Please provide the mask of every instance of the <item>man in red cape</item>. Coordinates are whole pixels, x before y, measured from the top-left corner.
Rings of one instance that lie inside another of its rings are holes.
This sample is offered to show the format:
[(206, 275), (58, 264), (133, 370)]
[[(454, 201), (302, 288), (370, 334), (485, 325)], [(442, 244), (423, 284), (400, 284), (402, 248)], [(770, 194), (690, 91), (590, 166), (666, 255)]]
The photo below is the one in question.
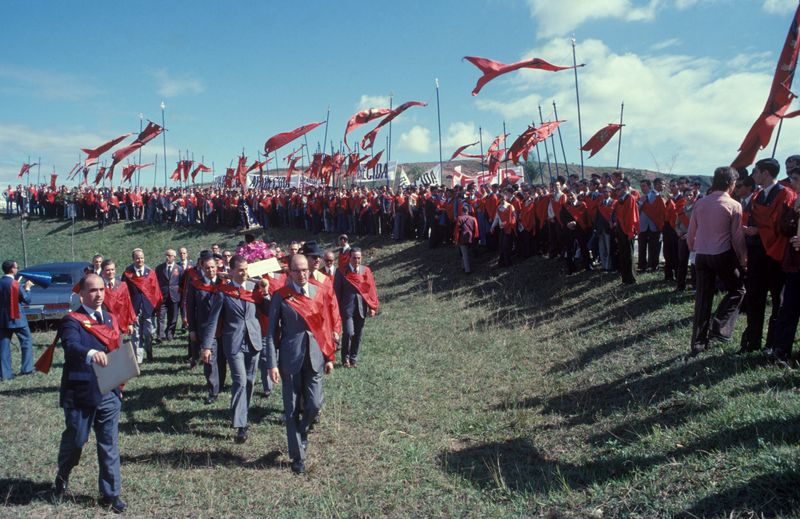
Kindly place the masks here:
[(356, 367), (361, 343), (363, 329), (366, 317), (374, 317), (378, 311), (379, 303), (374, 278), (369, 267), (361, 265), (362, 257), (362, 250), (353, 246), (350, 250), (350, 261), (347, 266), (339, 268), (334, 278), (334, 289), (338, 301), (343, 327), (343, 332), (341, 348), (342, 352), (342, 362), (344, 367)]
[(134, 310), (127, 284), (121, 281), (116, 279), (116, 267), (114, 261), (110, 259), (106, 259), (101, 264), (102, 275), (105, 285), (104, 305), (110, 313), (116, 317), (116, 322), (119, 334), (131, 333), (137, 316)]
[(127, 283), (133, 307), (137, 317), (132, 334), (133, 343), (136, 349), (137, 359), (141, 363), (146, 351), (148, 363), (153, 360), (152, 344), (153, 326), (152, 317), (161, 304), (162, 297), (155, 272), (146, 265), (143, 249), (137, 248), (132, 251), (133, 263), (127, 267), (123, 273), (123, 279)]
[(633, 272), (633, 239), (639, 231), (639, 212), (637, 198), (631, 190), (629, 181), (623, 178), (617, 186), (617, 199), (612, 216), (612, 224), (614, 231), (614, 235), (617, 241), (619, 258), (619, 269), (623, 284), (635, 284), (636, 282)]

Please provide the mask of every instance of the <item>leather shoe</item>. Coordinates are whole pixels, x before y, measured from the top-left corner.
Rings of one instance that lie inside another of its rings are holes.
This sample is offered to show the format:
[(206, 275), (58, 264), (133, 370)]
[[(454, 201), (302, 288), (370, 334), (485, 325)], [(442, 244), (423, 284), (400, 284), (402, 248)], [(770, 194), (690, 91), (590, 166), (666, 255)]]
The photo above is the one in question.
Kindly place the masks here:
[(237, 433), (235, 439), (235, 443), (240, 444), (241, 444), (245, 443), (248, 438), (248, 427), (244, 426), (246, 427), (243, 427), (237, 428)]
[(57, 475), (54, 485), (54, 491), (53, 493), (55, 498), (60, 499), (68, 492), (68, 478), (62, 477), (61, 475)]
[(217, 401), (218, 398), (217, 395), (208, 395), (204, 400), (204, 402), (207, 406), (208, 405), (212, 404)]
[(119, 496), (113, 497), (104, 497), (99, 501), (100, 506), (109, 508), (113, 512), (118, 514), (122, 513), (126, 510), (127, 506), (125, 502), (121, 500)]
[(304, 474), (305, 472), (305, 466), (303, 460), (299, 459), (294, 459), (296, 460), (292, 460), (291, 467), (292, 472), (299, 475), (300, 474)]
[(695, 357), (706, 350), (708, 346), (705, 344), (696, 344), (692, 345), (691, 350), (689, 356), (691, 357)]

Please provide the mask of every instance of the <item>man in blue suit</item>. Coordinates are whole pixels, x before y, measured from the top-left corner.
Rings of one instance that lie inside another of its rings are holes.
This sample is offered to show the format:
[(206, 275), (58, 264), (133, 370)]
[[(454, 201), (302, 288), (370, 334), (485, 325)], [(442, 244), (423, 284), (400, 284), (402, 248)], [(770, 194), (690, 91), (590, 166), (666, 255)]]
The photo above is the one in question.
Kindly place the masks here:
[(11, 351), (11, 335), (16, 334), (19, 341), (22, 355), (21, 366), (21, 374), (29, 374), (33, 372), (32, 339), (26, 316), (20, 310), (20, 303), (29, 304), (30, 300), (29, 291), (33, 283), (29, 279), (21, 288), (15, 279), (18, 269), (17, 263), (11, 260), (7, 260), (2, 263), (3, 276), (0, 280), (0, 380), (10, 380), (14, 378)]
[(60, 498), (67, 490), (70, 473), (79, 462), (83, 448), (88, 440), (90, 429), (94, 428), (97, 444), (99, 471), (99, 488), (103, 497), (99, 503), (117, 513), (124, 511), (127, 506), (121, 499), (120, 456), (118, 445), (118, 426), (121, 407), (121, 393), (116, 389), (101, 395), (92, 364), (108, 366), (108, 353), (119, 346), (119, 337), (110, 313), (102, 307), (106, 287), (101, 277), (94, 274), (89, 274), (80, 281), (81, 308), (62, 318), (58, 331), (64, 350), (65, 363), (63, 368), (60, 391), (60, 405), (64, 410), (66, 428), (62, 434), (58, 457), (58, 470), (55, 482), (55, 495)]

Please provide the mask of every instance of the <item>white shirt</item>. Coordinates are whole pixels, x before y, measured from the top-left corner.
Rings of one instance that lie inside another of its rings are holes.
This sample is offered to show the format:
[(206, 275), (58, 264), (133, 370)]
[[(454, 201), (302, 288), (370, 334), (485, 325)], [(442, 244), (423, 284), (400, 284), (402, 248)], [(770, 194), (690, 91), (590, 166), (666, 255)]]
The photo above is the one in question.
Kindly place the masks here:
[[(95, 313), (101, 313), (101, 325), (103, 321), (103, 315), (102, 308), (100, 309), (94, 310), (89, 307), (85, 305), (81, 305), (84, 310), (88, 315), (94, 319)], [(90, 349), (87, 354), (86, 359), (86, 364), (91, 364), (93, 356), (100, 350)]]

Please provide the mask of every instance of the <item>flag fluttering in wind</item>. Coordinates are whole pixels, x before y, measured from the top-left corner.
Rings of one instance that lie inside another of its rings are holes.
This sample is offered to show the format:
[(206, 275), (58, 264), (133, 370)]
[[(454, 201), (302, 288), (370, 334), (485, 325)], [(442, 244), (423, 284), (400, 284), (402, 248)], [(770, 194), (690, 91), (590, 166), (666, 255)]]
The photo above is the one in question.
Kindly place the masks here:
[(113, 169), (118, 163), (131, 154), (139, 149), (162, 133), (164, 131), (162, 127), (150, 121), (148, 124), (132, 143), (115, 151), (112, 155), (113, 162), (110, 167)]
[(380, 129), (391, 122), (395, 118), (401, 114), (406, 110), (414, 106), (427, 106), (427, 103), (416, 101), (409, 101), (392, 110), (378, 125), (365, 135), (361, 142), (361, 147), (365, 150), (372, 147)]
[[(463, 57), (480, 69), (483, 73), (472, 92), (472, 96), (476, 96), (487, 83), (499, 76), (523, 68), (536, 69), (555, 72), (557, 71), (577, 68), (573, 66), (560, 66), (554, 65), (540, 58), (535, 58), (511, 64), (506, 64), (480, 57), (470, 56)], [(584, 65), (577, 65), (579, 67)]]
[(179, 181), (183, 178), (184, 181), (188, 180), (189, 174), (194, 161), (189, 160), (179, 160), (176, 164), (176, 168), (173, 172), (170, 178), (174, 181)]
[(82, 148), (81, 151), (87, 154), (84, 164), (85, 167), (90, 167), (97, 163), (99, 157), (104, 153), (108, 151), (134, 133), (127, 133), (106, 142), (95, 148)]
[(739, 153), (731, 164), (733, 168), (746, 167), (753, 163), (759, 150), (764, 149), (768, 144), (775, 127), (784, 116), (795, 96), (790, 90), (792, 85), (800, 48), (799, 34), (800, 22), (800, 4), (793, 17), (774, 75), (770, 91), (764, 108), (746, 135), (739, 149)]
[(354, 114), (350, 119), (347, 124), (344, 136), (344, 144), (349, 148), (347, 141), (347, 136), (350, 132), (367, 123), (390, 114), (392, 110), (388, 108), (371, 108)]
[(287, 186), (290, 185), (292, 175), (294, 171), (297, 171), (296, 164), (303, 156), (290, 156), (289, 163), (286, 178), (286, 182)]
[(245, 172), (246, 174), (251, 172), (257, 170), (261, 171), (265, 165), (269, 163), (275, 157), (269, 157), (262, 161), (257, 160), (247, 168)]
[(267, 155), (292, 141), (309, 132), (319, 126), (326, 123), (323, 120), (322, 122), (312, 123), (301, 126), (291, 131), (277, 134), (269, 138), (266, 142), (264, 148), (265, 155)]
[(232, 188), (235, 172), (234, 168), (227, 168), (226, 171), (224, 182), (225, 188), (229, 189)]
[(103, 166), (102, 166), (100, 167), (99, 167), (95, 178), (93, 184), (97, 185), (102, 181), (105, 175), (107, 168)]
[(127, 165), (123, 168), (122, 177), (123, 182), (127, 181), (131, 181), (133, 175), (136, 170), (145, 168), (153, 165), (153, 163), (149, 163), (147, 164), (139, 165), (135, 164), (131, 164)]
[(384, 150), (379, 151), (374, 157), (367, 162), (365, 166), (365, 169), (369, 170), (370, 169), (374, 169), (380, 161), (380, 159), (382, 155)]
[(80, 170), (80, 164), (78, 161), (69, 172), (67, 175), (67, 180), (72, 180), (73, 177), (77, 175), (77, 174)]
[(37, 163), (29, 164), (24, 162), (18, 174), (18, 178), (21, 178), (24, 174), (28, 173), (33, 166), (37, 166), (39, 164)]
[(236, 177), (240, 186), (243, 192), (247, 187), (247, 157), (243, 155), (238, 158), (239, 160), (238, 165), (236, 169)]
[(534, 146), (550, 137), (563, 121), (560, 121), (548, 121), (543, 123), (538, 127), (529, 126), (512, 144), (508, 149), (507, 154), (507, 159), (512, 160), (513, 164), (518, 164), (520, 156), (527, 160), (529, 150)]
[(348, 158), (349, 161), (347, 169), (346, 176), (356, 176), (358, 172), (358, 168), (361, 163), (369, 158), (369, 156), (365, 155), (361, 157), (358, 156), (358, 153), (351, 153)]
[(203, 172), (210, 172), (212, 171), (210, 167), (208, 167), (201, 163), (198, 163), (195, 167), (191, 173), (191, 178), (193, 183), (198, 173)]
[(589, 159), (602, 149), (620, 129), (623, 125), (620, 124), (610, 123), (593, 135), (581, 149), (584, 151), (590, 151)]
[(55, 190), (56, 189), (56, 185), (58, 174), (54, 173), (52, 175), (51, 173), (50, 185), (51, 189)]
[(449, 160), (451, 161), (457, 157), (462, 156), (472, 158), (483, 158), (479, 155), (463, 154), (462, 152), (466, 149), (479, 143), (478, 141), (472, 143), (461, 146), (454, 152)]

